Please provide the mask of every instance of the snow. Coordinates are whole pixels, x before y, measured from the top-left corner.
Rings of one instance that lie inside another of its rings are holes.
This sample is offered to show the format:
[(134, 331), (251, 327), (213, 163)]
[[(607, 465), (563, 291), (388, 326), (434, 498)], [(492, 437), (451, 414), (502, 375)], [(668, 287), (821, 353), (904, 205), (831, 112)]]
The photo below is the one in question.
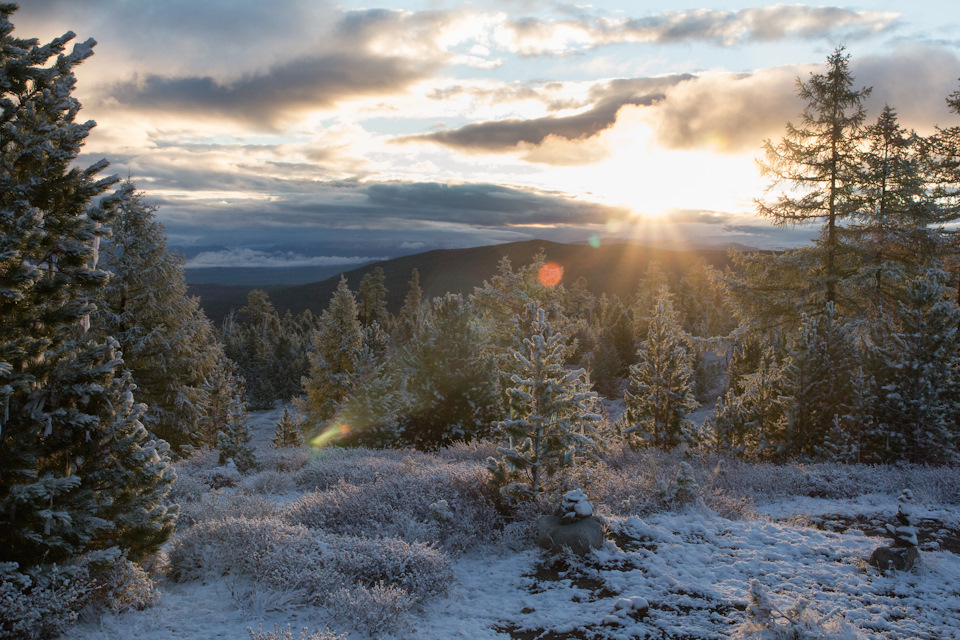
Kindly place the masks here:
[[(482, 544), (452, 561), (455, 580), (446, 597), (430, 598), (405, 615), (393, 631), (373, 636), (339, 627), (354, 640), (371, 637), (481, 640), (547, 636), (553, 638), (725, 638), (734, 636), (746, 621), (753, 581), (781, 612), (805, 599), (820, 617), (835, 611), (865, 639), (960, 639), (960, 557), (952, 551), (921, 547), (922, 567), (913, 572), (879, 573), (864, 562), (873, 549), (892, 542), (881, 533), (868, 535), (853, 527), (833, 530), (831, 525), (861, 519), (893, 523), (899, 506), (896, 493), (872, 493), (848, 498), (775, 497), (756, 505), (755, 515), (734, 520), (719, 516), (701, 503), (684, 509), (620, 517), (607, 515), (608, 541), (588, 558), (552, 558), (522, 535), (504, 535), (504, 542)], [(317, 630), (331, 626), (322, 607), (289, 605), (281, 592), (253, 590), (241, 577), (230, 576), (180, 584), (161, 579), (158, 600), (146, 609), (82, 620), (63, 636), (72, 640), (104, 640), (116, 638), (199, 640), (248, 637), (247, 629), (302, 628)], [(917, 521), (936, 521), (956, 531), (960, 522), (955, 503), (935, 504), (916, 499), (910, 506)], [(283, 408), (250, 414), (255, 443), (264, 447)], [(295, 500), (295, 493), (269, 496), (273, 502)], [(569, 502), (580, 504), (583, 494), (569, 493)], [(434, 511), (446, 512), (439, 502)]]

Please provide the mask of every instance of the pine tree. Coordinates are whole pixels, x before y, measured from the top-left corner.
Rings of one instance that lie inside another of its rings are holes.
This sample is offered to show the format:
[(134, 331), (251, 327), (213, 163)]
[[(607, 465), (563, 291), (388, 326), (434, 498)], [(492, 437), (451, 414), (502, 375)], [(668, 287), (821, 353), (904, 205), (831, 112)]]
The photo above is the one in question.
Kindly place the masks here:
[(420, 279), (419, 272), (415, 267), (411, 273), (411, 278), (409, 282), (409, 289), (397, 318), (394, 336), (396, 342), (400, 344), (407, 342), (418, 334), (424, 323), (426, 312), (422, 299), (423, 292), (420, 286)]
[(310, 374), (302, 381), (306, 395), (304, 407), (308, 423), (317, 427), (332, 418), (356, 385), (361, 371), (362, 347), (362, 329), (358, 319), (355, 297), (347, 286), (345, 278), (341, 277), (338, 287), (322, 316), (314, 339), (315, 347), (310, 356)]
[(628, 312), (617, 296), (610, 298), (602, 293), (595, 312), (596, 324), (593, 328), (594, 337), (592, 350), (589, 359), (590, 374), (596, 388), (608, 395), (615, 392), (633, 360), (633, 355), (635, 350), (633, 330)]
[(669, 291), (662, 286), (648, 329), (647, 337), (638, 351), (639, 362), (630, 367), (629, 388), (625, 394), (627, 428), (623, 432), (640, 445), (669, 449), (693, 440), (692, 425), (686, 416), (699, 405), (693, 397), (692, 372), (689, 353)]
[(271, 443), (274, 448), (295, 447), (300, 447), (303, 443), (303, 420), (298, 416), (290, 412), (289, 407), (285, 407), (281, 418), (277, 421), (274, 434)]
[[(112, 234), (101, 244), (100, 265), (112, 274), (94, 318), (97, 330), (118, 340), (122, 348), (125, 367), (131, 371), (138, 388), (138, 399), (149, 407), (143, 421), (149, 430), (175, 447), (200, 444), (191, 440), (191, 428), (199, 418), (193, 411), (194, 406), (181, 400), (203, 385), (203, 380), (224, 356), (212, 324), (200, 308), (198, 299), (188, 296), (181, 257), (167, 250), (163, 226), (156, 220), (155, 208), (146, 204), (144, 193), (130, 191), (121, 202), (111, 226)], [(126, 188), (134, 189), (129, 180)]]
[(850, 326), (839, 317), (833, 305), (828, 303), (821, 313), (803, 319), (798, 333), (790, 346), (782, 371), (781, 388), (783, 396), (784, 416), (775, 439), (782, 452), (788, 456), (801, 455), (833, 458), (834, 454), (825, 445), (837, 438), (830, 433), (846, 427), (845, 421), (852, 408), (852, 377), (857, 368), (857, 358)]
[(886, 106), (876, 122), (864, 130), (867, 147), (863, 152), (860, 185), (861, 206), (857, 215), (857, 222), (843, 231), (860, 253), (860, 273), (852, 293), (854, 298), (863, 301), (858, 305), (874, 319), (896, 310), (896, 306), (909, 282), (915, 277), (940, 266), (938, 256), (943, 248), (939, 230), (933, 226), (938, 222), (939, 211), (928, 189), (924, 141), (913, 132), (906, 131), (899, 125), (895, 109)]
[(957, 332), (960, 325), (960, 311), (954, 301), (944, 298), (944, 284), (933, 275), (911, 281), (901, 305), (897, 324), (877, 325), (872, 333), (868, 362), (876, 383), (877, 404), (875, 414), (882, 446), (879, 456), (882, 460), (904, 460), (915, 463), (941, 463), (956, 460), (960, 444), (960, 377), (960, 337)]
[(116, 341), (89, 330), (89, 316), (100, 302), (108, 273), (97, 268), (97, 247), (116, 206), (127, 194), (127, 188), (95, 200), (120, 181), (115, 177), (97, 178), (107, 164), (104, 160), (84, 169), (73, 165), (94, 122), (75, 123), (80, 105), (72, 96), (75, 67), (92, 54), (93, 40), (75, 46), (65, 54), (72, 32), (45, 45), (15, 37), (10, 17), (17, 7), (5, 3), (0, 6), (0, 298), (0, 562), (15, 562), (24, 570), (41, 564), (66, 561), (87, 551), (123, 546), (137, 558), (156, 550), (171, 531), (176, 509), (162, 504), (174, 478), (164, 442), (153, 441), (138, 421), (144, 408), (133, 401), (134, 383), (124, 375)]
[(408, 405), (397, 419), (404, 441), (421, 449), (433, 449), (458, 441), (467, 441), (487, 435), (498, 410), (498, 401), (493, 361), (487, 353), (485, 338), (479, 326), (473, 307), (457, 293), (434, 299), (432, 315), (418, 337), (409, 344), (403, 356)]
[(773, 442), (774, 426), (782, 420), (783, 408), (781, 401), (781, 372), (771, 349), (766, 349), (762, 355), (754, 372), (742, 376), (735, 387), (729, 388), (717, 404), (712, 419), (714, 444), (720, 450), (750, 457), (763, 457), (774, 453)]
[(247, 420), (246, 408), (240, 395), (233, 395), (227, 408), (226, 420), (217, 434), (217, 446), (219, 453), (219, 464), (227, 464), (230, 460), (241, 473), (256, 466), (254, 449), (248, 444), (253, 436)]
[(390, 318), (387, 308), (386, 300), (388, 291), (385, 285), (385, 275), (382, 267), (378, 266), (371, 272), (364, 275), (361, 279), (358, 290), (357, 300), (359, 320), (362, 326), (368, 327), (375, 323), (385, 330), (389, 325)]
[(845, 311), (848, 303), (841, 294), (844, 281), (856, 274), (856, 254), (843, 240), (840, 225), (860, 212), (861, 146), (864, 135), (865, 113), (863, 103), (870, 93), (868, 87), (854, 91), (848, 56), (841, 46), (828, 57), (826, 73), (812, 74), (806, 83), (798, 79), (798, 96), (807, 103), (798, 126), (788, 123), (785, 137), (775, 146), (769, 139), (765, 143), (766, 157), (760, 164), (762, 174), (772, 178), (771, 189), (784, 187), (774, 201), (757, 200), (757, 212), (780, 226), (823, 221), (821, 232), (814, 245), (777, 254), (739, 255), (736, 261), (746, 272), (744, 278), (730, 282), (740, 305), (751, 311), (753, 317), (774, 324), (785, 322), (795, 324), (802, 312), (814, 312), (826, 303), (833, 303)]
[(583, 370), (567, 370), (565, 366), (565, 347), (562, 335), (556, 331), (548, 319), (546, 311), (535, 300), (527, 307), (522, 326), (527, 327), (521, 348), (511, 351), (513, 363), (509, 370), (511, 385), (507, 390), (510, 401), (508, 418), (497, 423), (505, 445), (499, 448), (500, 460), (490, 459), (488, 465), (496, 484), (500, 484), (505, 493), (512, 496), (535, 495), (543, 489), (545, 482), (561, 468), (571, 466), (576, 461), (595, 458), (599, 451), (598, 426), (602, 418), (595, 412), (596, 394), (590, 390)]

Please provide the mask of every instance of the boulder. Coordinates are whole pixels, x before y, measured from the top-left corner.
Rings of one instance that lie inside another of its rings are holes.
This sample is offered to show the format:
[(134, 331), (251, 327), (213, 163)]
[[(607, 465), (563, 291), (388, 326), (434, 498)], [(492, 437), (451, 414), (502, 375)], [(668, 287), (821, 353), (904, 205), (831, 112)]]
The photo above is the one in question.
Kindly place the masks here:
[(537, 544), (545, 549), (556, 552), (568, 547), (576, 555), (584, 556), (591, 550), (601, 547), (604, 541), (603, 527), (600, 521), (594, 516), (587, 517), (571, 523), (563, 523), (560, 516), (543, 516), (538, 523)]
[(914, 566), (919, 565), (920, 557), (918, 549), (914, 546), (900, 548), (892, 547), (881, 547), (875, 550), (868, 559), (868, 563), (872, 566), (876, 567), (882, 571), (886, 571), (891, 569), (901, 571), (910, 571)]

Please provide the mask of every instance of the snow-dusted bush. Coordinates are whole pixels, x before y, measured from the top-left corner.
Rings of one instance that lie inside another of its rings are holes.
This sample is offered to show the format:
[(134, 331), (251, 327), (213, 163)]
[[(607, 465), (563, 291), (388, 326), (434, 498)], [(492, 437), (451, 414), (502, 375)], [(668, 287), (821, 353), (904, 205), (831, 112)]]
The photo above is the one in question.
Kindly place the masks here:
[(220, 491), (210, 491), (202, 495), (198, 501), (181, 503), (181, 510), (177, 528), (182, 531), (188, 527), (197, 523), (218, 520), (231, 517), (240, 518), (267, 518), (272, 517), (280, 511), (280, 506), (259, 496), (233, 492), (227, 493)]
[(180, 582), (224, 575), (231, 573), (259, 578), (265, 558), (273, 551), (294, 539), (307, 535), (306, 528), (288, 524), (276, 518), (255, 519), (239, 517), (228, 517), (223, 519), (202, 521), (174, 537), (168, 555), (170, 574), (173, 579)]
[(30, 640), (52, 638), (60, 635), (66, 626), (75, 621), (93, 586), (86, 568), (81, 566), (61, 567), (54, 565), (41, 572), (26, 574), (18, 572), (16, 563), (0, 563), (0, 640)]
[(258, 450), (258, 462), (260, 467), (265, 470), (274, 470), (280, 472), (287, 472), (295, 474), (301, 470), (308, 462), (311, 454), (310, 450), (303, 448), (270, 448)]
[(112, 613), (119, 613), (133, 609), (142, 610), (156, 599), (157, 593), (154, 582), (144, 568), (120, 554), (97, 552), (91, 555), (100, 558), (92, 558), (88, 556), (88, 560), (94, 560), (87, 566), (93, 586), (85, 604), (97, 611), (108, 611)]
[(241, 492), (251, 495), (260, 495), (264, 494), (268, 495), (283, 494), (293, 489), (296, 483), (296, 479), (292, 473), (274, 470), (263, 470), (242, 479), (238, 487)]
[(379, 637), (383, 634), (395, 630), (403, 619), (403, 616), (414, 604), (403, 590), (394, 586), (380, 583), (369, 587), (361, 584), (337, 589), (325, 599), (326, 608), (332, 619), (343, 625), (350, 625), (360, 632), (372, 637)]
[(739, 629), (737, 637), (746, 640), (858, 640), (862, 637), (853, 626), (846, 622), (839, 609), (825, 615), (820, 615), (811, 609), (808, 601), (802, 599), (785, 610), (779, 609), (765, 593), (757, 580), (752, 580), (750, 587), (750, 604), (747, 611), (748, 619)]
[[(397, 465), (388, 459), (386, 464), (376, 457), (362, 459), (365, 483), (355, 483), (345, 480), (324, 490), (312, 492), (303, 496), (291, 505), (284, 516), (289, 522), (323, 530), (329, 533), (350, 534), (362, 531), (371, 536), (394, 537), (410, 542), (418, 541), (438, 544), (446, 551), (458, 553), (475, 547), (478, 542), (494, 540), (498, 534), (500, 521), (483, 469), (479, 465), (440, 463), (435, 459), (427, 464), (418, 457), (406, 458)], [(444, 500), (453, 517), (443, 520), (436, 518), (432, 506)], [(356, 479), (357, 472), (353, 471), (351, 477)]]
[(326, 537), (330, 552), (330, 566), (353, 582), (372, 588), (380, 583), (402, 589), (413, 601), (418, 602), (426, 598), (444, 594), (452, 583), (454, 576), (447, 557), (432, 546), (418, 542), (408, 543), (402, 540), (387, 538), (374, 539), (349, 536)]
[(348, 634), (338, 634), (328, 629), (324, 629), (319, 631), (311, 632), (306, 628), (302, 628), (299, 635), (294, 635), (289, 625), (284, 630), (276, 626), (273, 631), (263, 631), (262, 626), (256, 632), (252, 629), (248, 629), (251, 640), (347, 640)]

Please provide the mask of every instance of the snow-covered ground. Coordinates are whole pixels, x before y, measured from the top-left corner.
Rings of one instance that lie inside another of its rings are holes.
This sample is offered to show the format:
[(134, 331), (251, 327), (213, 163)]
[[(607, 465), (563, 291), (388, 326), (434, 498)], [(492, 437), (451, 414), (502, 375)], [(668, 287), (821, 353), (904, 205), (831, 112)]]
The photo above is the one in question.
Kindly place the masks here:
[[(452, 574), (446, 595), (425, 598), (375, 632), (351, 629), (350, 615), (331, 618), (323, 603), (307, 604), (280, 588), (255, 587), (242, 575), (228, 573), (180, 583), (161, 577), (157, 600), (147, 609), (83, 620), (63, 636), (78, 640), (132, 638), (141, 640), (247, 638), (249, 631), (293, 628), (292, 638), (299, 638), (301, 627), (312, 631), (327, 628), (356, 640), (370, 637), (440, 639), (684, 638), (697, 639), (736, 637), (746, 621), (752, 580), (782, 612), (806, 600), (814, 617), (827, 617), (830, 624), (846, 623), (846, 633), (829, 637), (960, 639), (960, 573), (958, 500), (935, 488), (920, 488), (917, 514), (922, 523), (922, 566), (914, 571), (882, 574), (864, 562), (872, 550), (888, 542), (879, 533), (896, 512), (898, 491), (871, 491), (862, 484), (848, 496), (811, 497), (809, 490), (756, 492), (751, 505), (728, 519), (706, 499), (668, 509), (629, 514), (612, 505), (597, 505), (608, 522), (608, 542), (588, 558), (553, 557), (535, 546), (521, 524), (510, 525), (501, 537), (449, 555)], [(340, 477), (338, 486), (374, 487), (389, 471), (370, 454), (371, 462), (330, 459), (329, 472)], [(281, 512), (307, 492), (324, 488), (277, 481), (257, 508)], [(255, 413), (255, 442), (264, 447), (280, 411)], [(252, 500), (249, 483), (216, 493), (217, 501)], [(333, 468), (345, 461), (371, 465), (373, 478), (362, 478), (367, 469)], [(415, 463), (395, 456), (391, 463), (402, 469)], [(464, 455), (456, 464), (483, 464)], [(319, 477), (325, 469), (314, 466), (312, 473)]]

